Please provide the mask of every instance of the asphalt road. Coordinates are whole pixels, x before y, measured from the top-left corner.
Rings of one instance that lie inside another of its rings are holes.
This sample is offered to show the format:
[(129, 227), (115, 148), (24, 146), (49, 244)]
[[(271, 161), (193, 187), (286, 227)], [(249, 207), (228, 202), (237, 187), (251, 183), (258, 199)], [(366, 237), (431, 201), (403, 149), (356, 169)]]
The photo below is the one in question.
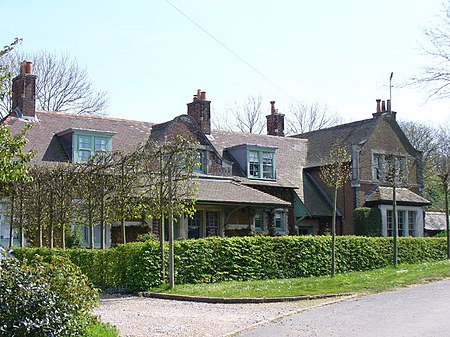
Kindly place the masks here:
[(322, 337), (333, 336), (358, 337), (383, 336), (396, 337), (405, 336), (450, 337), (450, 279), (427, 284), (369, 296), (347, 300), (342, 302), (309, 310), (283, 318), (235, 335), (241, 337), (283, 336)]

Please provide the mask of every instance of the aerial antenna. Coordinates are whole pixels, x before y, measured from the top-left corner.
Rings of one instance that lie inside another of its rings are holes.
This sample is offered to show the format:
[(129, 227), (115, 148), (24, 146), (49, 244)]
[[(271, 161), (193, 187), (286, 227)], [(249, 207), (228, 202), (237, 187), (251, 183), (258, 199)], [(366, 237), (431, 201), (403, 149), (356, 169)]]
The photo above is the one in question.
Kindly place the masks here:
[(389, 85), (390, 93), (390, 100), (389, 109), (391, 113), (392, 111), (392, 84), (393, 72), (391, 72), (390, 77), (390, 81), (389, 79), (390, 83)]

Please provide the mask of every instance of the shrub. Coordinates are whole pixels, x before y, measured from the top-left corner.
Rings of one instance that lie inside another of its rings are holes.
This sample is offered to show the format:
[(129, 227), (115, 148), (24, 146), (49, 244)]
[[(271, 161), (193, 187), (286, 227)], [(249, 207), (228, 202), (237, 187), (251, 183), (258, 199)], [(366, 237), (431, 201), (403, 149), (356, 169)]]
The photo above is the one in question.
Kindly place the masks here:
[(90, 313), (98, 299), (97, 291), (90, 286), (86, 277), (81, 272), (79, 268), (62, 257), (51, 256), (48, 262), (44, 262), (42, 258), (37, 257), (30, 262), (13, 259), (5, 260), (0, 263), (0, 331), (2, 336), (77, 336), (83, 333), (92, 318)]
[(355, 227), (355, 234), (358, 235), (365, 236), (378, 237), (382, 235), (381, 228), (381, 209), (375, 208), (361, 207), (363, 208), (357, 208), (353, 211), (353, 215)]

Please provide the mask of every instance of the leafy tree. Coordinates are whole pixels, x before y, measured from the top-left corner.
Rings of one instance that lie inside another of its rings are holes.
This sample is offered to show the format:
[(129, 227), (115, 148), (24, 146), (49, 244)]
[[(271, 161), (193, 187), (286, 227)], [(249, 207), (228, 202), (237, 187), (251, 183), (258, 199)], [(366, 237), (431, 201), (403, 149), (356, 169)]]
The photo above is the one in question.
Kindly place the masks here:
[[(66, 55), (58, 55), (43, 51), (32, 54), (24, 54), (15, 51), (0, 59), (0, 65), (4, 68), (8, 69), (13, 76), (17, 75), (17, 70), (19, 63), (25, 59), (29, 60), (33, 62), (33, 72), (38, 78), (36, 89), (36, 108), (41, 110), (69, 112), (79, 114), (102, 113), (106, 110), (108, 103), (106, 92), (99, 92), (95, 91), (89, 77), (86, 69), (79, 66), (75, 60)], [(3, 84), (9, 93), (5, 95), (0, 103), (0, 116), (6, 117), (11, 110), (12, 104), (11, 88), (12, 84), (10, 80)]]
[(428, 89), (428, 96), (431, 98), (446, 99), (450, 98), (450, 2), (444, 2), (442, 12), (436, 24), (425, 29), (424, 33), (426, 41), (426, 43), (422, 45), (422, 49), (429, 58), (430, 61), (424, 66), (419, 74), (412, 77), (410, 83), (411, 84)]
[(336, 112), (330, 112), (329, 107), (317, 101), (310, 104), (300, 102), (290, 107), (290, 117), (287, 122), (288, 128), (287, 134), (300, 134), (333, 126), (337, 125), (342, 123), (342, 119)]
[(343, 187), (350, 177), (351, 167), (351, 158), (344, 147), (343, 147), (336, 144), (331, 147), (328, 157), (323, 159), (323, 164), (320, 170), (320, 177), (327, 186), (333, 189), (333, 207), (332, 230), (332, 249), (331, 272), (331, 276), (334, 277), (336, 268), (335, 263), (335, 247), (336, 225), (337, 197), (337, 192), (339, 188)]
[(126, 243), (126, 231), (125, 220), (128, 218), (133, 218), (137, 216), (142, 216), (142, 213), (139, 188), (142, 181), (139, 175), (139, 162), (142, 157), (143, 148), (139, 148), (131, 153), (126, 153), (122, 151), (113, 151), (112, 156), (113, 165), (111, 174), (114, 176), (113, 187), (114, 193), (112, 193), (110, 203), (111, 218), (121, 223), (121, 233), (122, 243)]
[[(148, 200), (147, 209), (147, 213), (152, 217), (161, 219), (168, 218), (169, 238), (169, 258), (170, 286), (173, 287), (174, 281), (173, 238), (173, 221), (186, 215), (191, 217), (195, 211), (194, 205), (197, 192), (197, 188), (195, 183), (192, 178), (195, 176), (195, 167), (197, 166), (198, 144), (181, 136), (177, 136), (172, 139), (166, 139), (160, 142), (155, 141), (151, 141), (147, 143), (144, 149), (142, 158), (143, 160), (142, 172), (147, 179), (144, 184), (142, 197)], [(162, 276), (164, 273), (164, 227), (161, 220), (160, 235)]]
[[(22, 39), (16, 38), (15, 39), (11, 44), (4, 46), (2, 50), (0, 50), (0, 100), (3, 100), (6, 94), (10, 93), (9, 89), (10, 89), (8, 84), (10, 83), (11, 78), (11, 74), (7, 66), (3, 64), (3, 60), (5, 56), (6, 55), (13, 50), (14, 47), (22, 41)], [(1, 113), (0, 115), (0, 120), (1, 118)]]

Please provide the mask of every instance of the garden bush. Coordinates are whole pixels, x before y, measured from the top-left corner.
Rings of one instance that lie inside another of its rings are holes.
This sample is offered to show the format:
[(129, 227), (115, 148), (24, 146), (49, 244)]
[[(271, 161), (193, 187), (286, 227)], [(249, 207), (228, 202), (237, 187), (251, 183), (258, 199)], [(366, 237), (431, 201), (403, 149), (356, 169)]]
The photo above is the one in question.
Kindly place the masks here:
[[(331, 236), (289, 236), (275, 237), (253, 236), (255, 237), (209, 238), (175, 241), (174, 247), (175, 255), (175, 283), (186, 283), (217, 282), (221, 281), (290, 278), (329, 275), (331, 260)], [(95, 285), (104, 288), (120, 289), (131, 292), (149, 289), (160, 284), (160, 250), (158, 241), (151, 241), (125, 244), (113, 249), (102, 250), (80, 249), (57, 250), (22, 248), (15, 251), (16, 256), (30, 258), (36, 253), (49, 256), (62, 254), (78, 265)], [(393, 263), (393, 238), (348, 236), (337, 236), (336, 241), (336, 267), (338, 273), (376, 269)], [(442, 259), (446, 259), (446, 241), (442, 238), (409, 238), (398, 238), (399, 263), (415, 263)]]
[(82, 274), (79, 268), (63, 257), (59, 256), (50, 256), (45, 263), (42, 257), (36, 257), (31, 261), (12, 259), (3, 260), (0, 264), (0, 336), (78, 336), (84, 334), (86, 328), (92, 320), (91, 312), (98, 299), (98, 292), (89, 283), (86, 276)]

